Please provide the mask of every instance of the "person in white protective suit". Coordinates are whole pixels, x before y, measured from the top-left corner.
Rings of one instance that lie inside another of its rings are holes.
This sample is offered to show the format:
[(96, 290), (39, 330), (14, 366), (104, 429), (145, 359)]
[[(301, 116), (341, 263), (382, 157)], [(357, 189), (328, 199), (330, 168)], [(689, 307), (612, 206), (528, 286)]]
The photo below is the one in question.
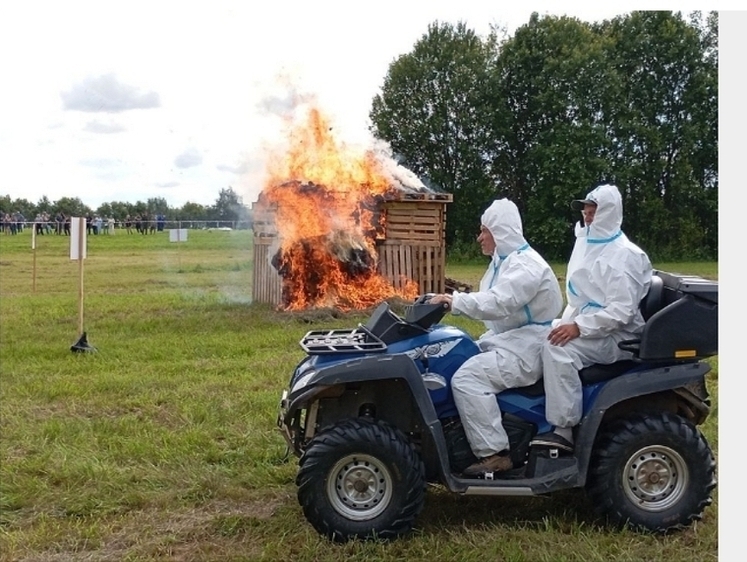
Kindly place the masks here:
[(583, 212), (583, 220), (576, 225), (576, 240), (567, 268), (566, 296), (567, 304), (561, 318), (553, 324), (542, 351), (547, 421), (554, 426), (552, 431), (538, 435), (532, 440), (531, 445), (554, 448), (566, 452), (573, 452), (573, 428), (581, 421), (583, 402), (582, 387), (578, 371), (593, 364), (608, 364), (631, 357), (630, 353), (619, 348), (617, 343), (627, 339), (634, 339), (642, 332), (645, 322), (639, 308), (640, 302), (649, 290), (653, 269), (647, 254), (628, 239), (621, 229), (623, 218), (622, 197), (615, 185), (602, 185), (588, 193), (585, 199), (572, 201), (571, 208)]
[(469, 293), (454, 291), (451, 295), (439, 294), (430, 299), (430, 303), (448, 303), (451, 312), (483, 321), (487, 330), (476, 342), (482, 352), (470, 358), (456, 371), (451, 383), (454, 398), (471, 448), (478, 461), (462, 471), (464, 476), (473, 477), (486, 473), (512, 469), (508, 435), (503, 427), (500, 409), (495, 395), (507, 389), (531, 385), (541, 378), (541, 351), (552, 323), (562, 309), (563, 303), (559, 282), (551, 267), (524, 239), (519, 209), (509, 199), (498, 199), (491, 204), (481, 217), (481, 228), (478, 238), (483, 254), (493, 257), (479, 285), (479, 291)]

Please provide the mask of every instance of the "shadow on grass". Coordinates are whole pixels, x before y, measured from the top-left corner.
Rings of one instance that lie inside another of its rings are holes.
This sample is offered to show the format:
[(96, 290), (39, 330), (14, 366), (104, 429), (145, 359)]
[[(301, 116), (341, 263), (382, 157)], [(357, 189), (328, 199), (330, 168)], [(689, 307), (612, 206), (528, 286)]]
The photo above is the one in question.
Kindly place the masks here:
[(419, 533), (438, 535), (446, 531), (455, 531), (470, 528), (476, 530), (486, 525), (506, 527), (514, 527), (518, 530), (534, 529), (541, 530), (546, 528), (549, 520), (554, 527), (563, 527), (604, 528), (604, 521), (593, 514), (593, 508), (583, 490), (573, 490), (561, 491), (545, 497), (520, 498), (512, 497), (465, 497), (437, 487), (428, 489), (425, 507), (416, 524)]

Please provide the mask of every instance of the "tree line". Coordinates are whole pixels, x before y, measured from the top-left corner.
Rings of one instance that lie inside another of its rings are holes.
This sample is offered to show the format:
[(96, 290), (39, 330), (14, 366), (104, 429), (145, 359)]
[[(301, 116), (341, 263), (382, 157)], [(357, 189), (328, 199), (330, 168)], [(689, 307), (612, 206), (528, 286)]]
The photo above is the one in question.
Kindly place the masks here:
[(400, 163), (454, 197), (447, 210), (446, 239), (450, 248), (475, 248), (474, 239), (482, 210), (496, 197), (509, 197), (520, 207), (527, 239), (550, 260), (567, 259), (573, 242), (572, 223), (580, 218), (569, 209), (569, 202), (605, 182), (618, 185), (624, 200), (624, 232), (657, 260), (718, 259), (718, 14), (693, 12), (687, 20), (677, 11), (635, 11), (598, 24), (567, 17), (533, 15), (511, 38), (495, 26), (487, 37), (480, 37), (465, 25), (434, 22), (410, 52), (391, 62), (380, 93), (374, 97), (370, 113), (372, 134), (389, 142)]
[(219, 223), (238, 223), (249, 224), (251, 220), (251, 211), (244, 205), (243, 200), (232, 188), (221, 189), (214, 204), (205, 206), (197, 203), (189, 202), (180, 207), (171, 207), (163, 197), (156, 197), (134, 203), (115, 201), (104, 203), (93, 209), (76, 197), (63, 197), (53, 202), (45, 195), (35, 204), (23, 198), (11, 199), (9, 195), (0, 196), (0, 216), (6, 213), (11, 215), (20, 212), (29, 223), (44, 212), (51, 217), (61, 213), (68, 217), (75, 216), (97, 216), (103, 218), (112, 218), (119, 223), (124, 221), (126, 217), (147, 216), (152, 217), (163, 215), (170, 221), (215, 221)]

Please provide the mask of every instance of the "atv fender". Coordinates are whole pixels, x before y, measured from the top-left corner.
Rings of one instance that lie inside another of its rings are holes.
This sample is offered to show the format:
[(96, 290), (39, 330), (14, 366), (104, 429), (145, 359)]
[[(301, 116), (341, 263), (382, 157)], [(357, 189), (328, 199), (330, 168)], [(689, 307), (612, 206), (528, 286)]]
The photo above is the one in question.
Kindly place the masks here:
[(711, 369), (710, 365), (704, 362), (697, 362), (655, 368), (626, 374), (608, 381), (599, 392), (587, 415), (582, 420), (575, 439), (579, 471), (579, 485), (585, 485), (591, 453), (596, 436), (606, 412), (612, 407), (626, 400), (659, 392), (669, 391), (703, 381), (704, 377)]
[[(444, 478), (449, 472), (448, 452), (441, 423), (437, 416), (433, 403), (423, 380), (423, 376), (412, 359), (405, 354), (387, 354), (358, 357), (320, 368), (303, 389), (291, 393), (287, 398), (287, 406), (285, 419), (288, 424), (295, 412), (314, 401), (321, 393), (329, 392), (330, 388), (359, 383), (368, 385), (390, 380), (404, 381), (419, 412), (423, 426), (422, 442), (424, 447), (438, 458), (439, 471)], [(401, 428), (406, 435), (409, 428)]]

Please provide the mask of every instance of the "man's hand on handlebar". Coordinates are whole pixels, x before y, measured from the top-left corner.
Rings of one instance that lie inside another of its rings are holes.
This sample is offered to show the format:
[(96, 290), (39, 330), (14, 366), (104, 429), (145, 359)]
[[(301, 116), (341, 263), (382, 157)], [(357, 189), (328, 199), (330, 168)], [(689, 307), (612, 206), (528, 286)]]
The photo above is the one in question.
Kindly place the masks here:
[(437, 304), (446, 303), (449, 310), (451, 310), (452, 302), (452, 296), (447, 294), (435, 294), (426, 302), (429, 304)]

